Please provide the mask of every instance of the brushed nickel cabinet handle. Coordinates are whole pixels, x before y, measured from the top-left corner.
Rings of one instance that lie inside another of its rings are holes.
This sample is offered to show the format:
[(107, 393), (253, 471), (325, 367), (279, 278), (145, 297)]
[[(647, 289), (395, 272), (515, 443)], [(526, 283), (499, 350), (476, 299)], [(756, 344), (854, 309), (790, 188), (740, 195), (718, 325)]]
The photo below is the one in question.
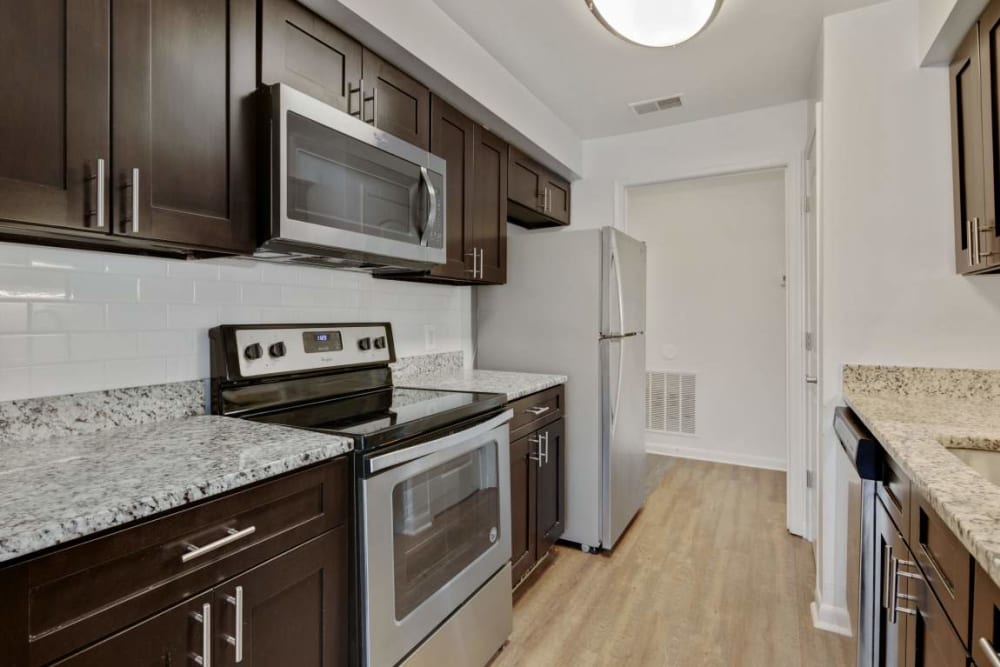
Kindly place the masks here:
[(891, 567), (887, 569), (887, 566), (893, 561), (893, 549), (891, 545), (887, 543), (883, 545), (883, 561), (884, 565), (882, 571), (882, 579), (881, 583), (882, 591), (882, 607), (887, 609), (887, 600), (889, 600), (891, 591), (890, 579), (887, 575)]
[(992, 644), (986, 637), (981, 637), (978, 641), (980, 647), (986, 655), (987, 659), (989, 662), (990, 667), (1000, 667), (1000, 658)]
[(542, 454), (544, 458), (544, 464), (549, 464), (549, 434), (547, 431), (542, 435), (544, 436), (543, 443), (544, 448)]
[(187, 563), (251, 535), (255, 532), (255, 526), (250, 526), (244, 529), (238, 530), (228, 527), (226, 536), (215, 541), (200, 547), (190, 544), (186, 545), (188, 552), (181, 556), (182, 563)]
[(479, 270), (478, 257), (479, 259), (478, 249), (474, 247), (472, 253), (466, 253), (465, 256), (467, 257), (471, 255), (473, 259), (473, 268), (470, 270), (466, 270), (466, 272), (471, 272), (473, 279), (478, 279), (479, 275)]
[(96, 217), (96, 228), (105, 228), (105, 203), (104, 192), (105, 170), (105, 160), (102, 158), (96, 158), (96, 174), (85, 179), (87, 181), (95, 181), (95, 207), (88, 210), (88, 215)]
[[(348, 82), (347, 108), (348, 115), (361, 119), (364, 102), (364, 79), (361, 78), (356, 89)], [(352, 100), (354, 94), (358, 94), (360, 102), (358, 111), (352, 111)]]
[(484, 249), (479, 247), (479, 278), (480, 280), (484, 279)]
[(972, 222), (972, 227), (973, 257), (973, 264), (977, 265), (981, 263), (980, 248), (979, 219), (978, 217), (973, 217)]
[(242, 586), (235, 586), (235, 596), (225, 596), (226, 602), (234, 606), (235, 610), (235, 626), (234, 635), (224, 635), (226, 642), (235, 647), (235, 663), (242, 663), (244, 655), (244, 633), (243, 629), (244, 619), (244, 594)]
[(966, 225), (967, 248), (968, 254), (968, 262), (970, 266), (974, 266), (975, 263), (974, 258), (974, 243), (972, 231), (972, 221), (971, 218), (965, 221)]
[(537, 416), (539, 416), (551, 410), (551, 406), (539, 406), (526, 409), (525, 412)]
[(377, 86), (373, 86), (370, 97), (365, 98), (362, 93), (362, 117), (365, 103), (371, 102), (372, 108), (372, 115), (370, 119), (366, 119), (365, 122), (377, 127), (378, 91)]
[(140, 186), (140, 171), (138, 167), (131, 170), (131, 181), (123, 184), (123, 189), (131, 189), (131, 207), (130, 216), (121, 220), (124, 222), (131, 222), (131, 231), (138, 234), (139, 228), (139, 206), (140, 198), (139, 194)]
[(201, 655), (193, 654), (189, 655), (194, 662), (202, 667), (211, 667), (212, 656), (211, 653), (212, 641), (211, 618), (211, 603), (203, 603), (201, 613), (192, 612), (191, 617), (202, 625), (202, 651)]

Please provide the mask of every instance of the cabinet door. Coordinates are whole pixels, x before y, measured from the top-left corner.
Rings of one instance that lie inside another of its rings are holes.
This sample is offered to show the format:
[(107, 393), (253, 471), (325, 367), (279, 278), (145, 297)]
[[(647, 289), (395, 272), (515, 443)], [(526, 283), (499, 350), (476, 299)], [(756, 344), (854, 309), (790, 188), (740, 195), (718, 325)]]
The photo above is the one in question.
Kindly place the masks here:
[(506, 282), (507, 216), (507, 174), (508, 148), (506, 143), (480, 126), (476, 126), (475, 133), (474, 184), (472, 190), (472, 225), (473, 244), (480, 254), (480, 281), (493, 284), (502, 284)]
[(539, 557), (548, 551), (563, 533), (564, 527), (564, 465), (563, 456), (565, 451), (564, 434), (564, 420), (560, 419), (540, 430), (537, 434), (541, 441), (542, 464), (538, 470), (537, 497), (537, 547)]
[(284, 83), (334, 107), (360, 117), (361, 101), (360, 81), (362, 70), (362, 47), (359, 43), (298, 3), (294, 0), (262, 0), (261, 8), (260, 80), (262, 84)]
[(973, 613), (971, 643), (972, 657), (977, 665), (984, 665), (988, 667), (993, 664), (990, 658), (998, 657), (997, 648), (1000, 644), (1000, 595), (1000, 590), (993, 582), (988, 574), (977, 564), (975, 570), (975, 585), (973, 597)]
[(382, 59), (371, 51), (364, 48), (362, 74), (364, 89), (363, 118), (368, 122), (373, 122), (375, 126), (425, 150), (430, 150), (430, 93), (426, 87)]
[(446, 240), (447, 262), (431, 270), (433, 276), (463, 280), (472, 279), (472, 266), (473, 241), (470, 227), (473, 201), (471, 194), (473, 179), (475, 123), (436, 96), (432, 96), (431, 152), (446, 160), (446, 217), (447, 235)]
[[(908, 598), (900, 600), (900, 606), (914, 610), (909, 616), (906, 629), (907, 635), (906, 664), (911, 667), (932, 667), (968, 664), (968, 655), (948, 616), (928, 583), (924, 580), (915, 566), (900, 567), (900, 571), (916, 575), (909, 578), (908, 591)], [(905, 551), (905, 557), (910, 564), (915, 560), (911, 552)]]
[(1000, 203), (1000, 185), (997, 181), (1000, 175), (1000, 128), (995, 125), (1000, 117), (1000, 0), (993, 0), (984, 12), (979, 21), (979, 40), (981, 59), (984, 172), (985, 207), (984, 218), (979, 230), (980, 259), (991, 268), (1000, 266), (1000, 227), (997, 223), (997, 207)]
[[(110, 168), (109, 63), (109, 0), (5, 0), (0, 3), (0, 38), (6, 62), (0, 70), (0, 91), (4, 100), (0, 110), (0, 220), (102, 231), (108, 230), (107, 187), (96, 179), (98, 159)], [(99, 227), (97, 198), (102, 198), (105, 224)]]
[(251, 197), (253, 182), (253, 93), (255, 89), (255, 6), (253, 0), (122, 0), (115, 3), (112, 24), (114, 174), (112, 184), (115, 233), (141, 238), (232, 251), (246, 251), (253, 248), (254, 214)]
[[(895, 577), (895, 584), (891, 575), (895, 571), (894, 560), (904, 558), (907, 551), (906, 544), (881, 502), (877, 500), (876, 505), (875, 575), (874, 577), (877, 603), (875, 618), (876, 626), (874, 636), (876, 647), (875, 663), (877, 667), (899, 667), (906, 664), (907, 624), (910, 618), (909, 614), (892, 611), (892, 605), (904, 606), (908, 589), (909, 577)], [(896, 601), (888, 599), (888, 595), (892, 590), (894, 584), (898, 585)]]
[[(345, 665), (348, 660), (348, 544), (346, 527), (340, 526), (215, 588), (216, 625), (216, 654), (220, 665), (236, 665), (238, 647), (242, 646), (241, 666), (256, 667), (287, 665), (310, 667)], [(241, 632), (237, 627), (237, 616), (242, 616)]]
[(536, 445), (529, 441), (533, 436), (526, 436), (510, 443), (511, 490), (512, 580), (515, 586), (528, 572), (536, 561), (536, 494), (538, 457)]
[(212, 593), (206, 593), (159, 613), (148, 619), (53, 664), (62, 667), (100, 667), (109, 665), (126, 664), (138, 667), (149, 667), (194, 664), (192, 657), (206, 659), (205, 652), (206, 642), (205, 611), (212, 618)]
[(545, 204), (545, 213), (560, 223), (568, 225), (570, 221), (570, 183), (554, 175), (550, 175), (544, 180)]
[(955, 55), (950, 67), (953, 159), (954, 215), (957, 270), (961, 273), (973, 272), (982, 268), (973, 229), (986, 225), (983, 128), (979, 39), (978, 31), (974, 28), (962, 43)]
[(509, 153), (508, 184), (508, 196), (510, 200), (526, 208), (541, 212), (544, 193), (544, 178), (542, 168), (533, 160), (512, 146)]

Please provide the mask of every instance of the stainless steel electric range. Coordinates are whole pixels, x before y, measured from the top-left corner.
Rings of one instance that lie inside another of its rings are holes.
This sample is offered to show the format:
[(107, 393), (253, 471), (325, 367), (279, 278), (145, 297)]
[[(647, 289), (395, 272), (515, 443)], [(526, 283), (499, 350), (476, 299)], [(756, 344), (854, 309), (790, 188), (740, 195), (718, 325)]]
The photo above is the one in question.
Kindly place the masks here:
[(511, 631), (509, 431), (505, 395), (413, 389), (393, 386), (389, 364), (396, 361), (392, 331), (389, 323), (364, 324), (226, 325), (211, 330), (212, 376), (211, 400), (213, 413), (341, 435), (353, 439), (356, 475), (359, 654), (363, 664), (376, 666), (441, 664), (482, 665), (504, 644)]

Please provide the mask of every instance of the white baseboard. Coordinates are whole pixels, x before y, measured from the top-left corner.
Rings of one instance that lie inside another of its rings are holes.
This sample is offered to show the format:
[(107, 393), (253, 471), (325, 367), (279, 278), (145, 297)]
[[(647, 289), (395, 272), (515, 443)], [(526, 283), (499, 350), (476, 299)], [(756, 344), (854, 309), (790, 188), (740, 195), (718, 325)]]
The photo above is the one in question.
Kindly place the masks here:
[(783, 471), (788, 468), (785, 459), (744, 454), (737, 452), (708, 450), (703, 448), (670, 444), (659, 442), (653, 442), (646, 440), (646, 453), (735, 465), (740, 466)]
[(848, 611), (843, 607), (836, 606), (823, 603), (818, 589), (814, 594), (814, 600), (810, 605), (810, 611), (814, 628), (846, 636), (852, 636)]

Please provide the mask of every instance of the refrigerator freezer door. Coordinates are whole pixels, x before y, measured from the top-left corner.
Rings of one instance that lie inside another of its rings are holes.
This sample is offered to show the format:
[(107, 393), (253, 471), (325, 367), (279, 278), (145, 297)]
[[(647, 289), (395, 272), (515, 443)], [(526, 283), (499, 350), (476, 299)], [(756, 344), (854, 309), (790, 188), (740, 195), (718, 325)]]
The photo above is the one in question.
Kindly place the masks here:
[(608, 338), (601, 341), (601, 366), (602, 440), (601, 444), (602, 466), (602, 498), (601, 543), (606, 550), (613, 547), (645, 501), (645, 466), (646, 460), (644, 410), (645, 339), (642, 334), (618, 338)]
[(646, 248), (645, 244), (613, 228), (607, 227), (602, 229), (602, 244), (603, 248), (602, 267), (601, 336), (613, 336), (645, 331), (646, 257)]

